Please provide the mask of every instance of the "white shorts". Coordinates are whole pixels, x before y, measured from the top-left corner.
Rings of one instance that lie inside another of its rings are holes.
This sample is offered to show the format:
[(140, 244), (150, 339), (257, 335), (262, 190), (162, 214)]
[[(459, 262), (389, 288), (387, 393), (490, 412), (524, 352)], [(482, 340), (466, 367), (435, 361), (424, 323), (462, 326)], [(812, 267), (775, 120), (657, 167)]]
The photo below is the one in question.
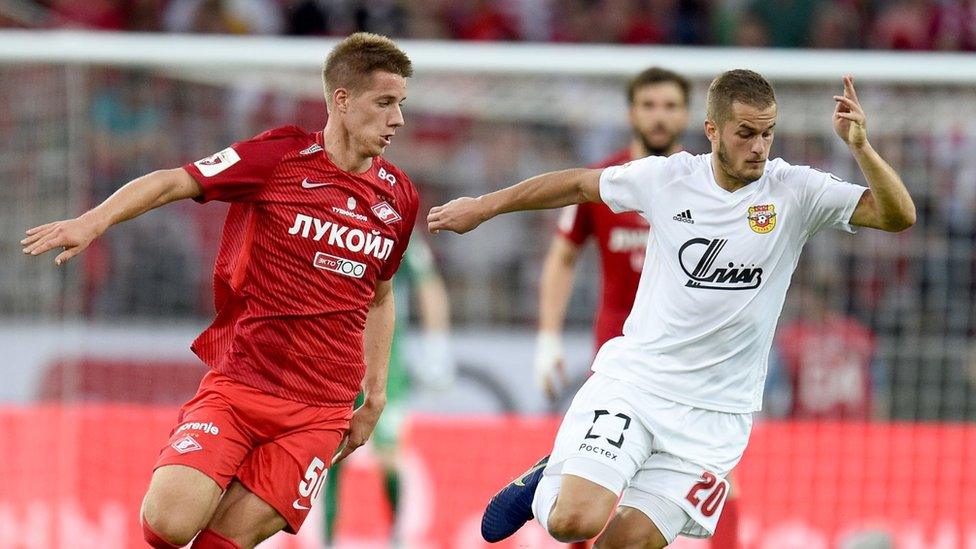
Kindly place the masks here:
[[(746, 446), (752, 426), (752, 413), (729, 413), (707, 410), (673, 402), (636, 388), (631, 384), (597, 373), (591, 376), (576, 395), (559, 429), (545, 475), (571, 474), (594, 482), (622, 496), (620, 505), (638, 509), (650, 518), (670, 542), (678, 534), (694, 537), (708, 537), (713, 533), (724, 504), (729, 487), (725, 477), (739, 461)], [(676, 513), (675, 505), (685, 513)]]

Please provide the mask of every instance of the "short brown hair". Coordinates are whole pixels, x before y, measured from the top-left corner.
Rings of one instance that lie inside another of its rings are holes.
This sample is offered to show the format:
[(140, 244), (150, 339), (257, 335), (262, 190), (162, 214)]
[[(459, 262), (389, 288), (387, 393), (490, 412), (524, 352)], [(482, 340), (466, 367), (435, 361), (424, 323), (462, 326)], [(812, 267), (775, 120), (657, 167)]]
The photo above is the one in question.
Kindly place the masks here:
[(689, 99), (691, 88), (690, 82), (683, 76), (675, 72), (659, 67), (651, 67), (644, 70), (632, 78), (628, 85), (627, 91), (628, 103), (633, 105), (637, 91), (647, 85), (672, 82), (680, 88), (686, 107), (689, 103)]
[(323, 70), (323, 79), (327, 103), (331, 101), (332, 93), (339, 88), (357, 90), (366, 84), (366, 80), (376, 69), (400, 75), (406, 78), (412, 76), (413, 72), (412, 64), (408, 56), (388, 37), (372, 33), (358, 32), (347, 37), (334, 47), (326, 59)]
[(769, 82), (760, 74), (750, 70), (736, 69), (722, 73), (712, 81), (708, 90), (707, 107), (707, 115), (708, 119), (720, 125), (730, 118), (733, 102), (739, 102), (757, 108), (763, 109), (776, 103), (774, 91)]

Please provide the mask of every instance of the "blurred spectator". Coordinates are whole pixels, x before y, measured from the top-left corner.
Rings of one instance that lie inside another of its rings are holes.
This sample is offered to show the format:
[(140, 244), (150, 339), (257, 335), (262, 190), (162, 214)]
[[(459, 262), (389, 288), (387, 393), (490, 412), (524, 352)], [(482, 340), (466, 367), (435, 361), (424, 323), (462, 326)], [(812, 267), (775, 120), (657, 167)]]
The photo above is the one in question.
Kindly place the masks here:
[(164, 16), (164, 27), (166, 31), (173, 32), (219, 33), (232, 34), (278, 34), (284, 31), (284, 19), (278, 4), (270, 0), (174, 0), (168, 5)]
[(51, 5), (56, 25), (64, 27), (80, 27), (101, 30), (126, 30), (126, 7), (124, 3), (112, 0), (54, 0)]
[(466, 0), (454, 3), (452, 11), (450, 15), (455, 38), (462, 40), (489, 41), (505, 41), (518, 40), (520, 36), (514, 18), (503, 10), (497, 3), (489, 0)]
[(876, 346), (873, 331), (859, 321), (832, 308), (828, 301), (834, 282), (829, 278), (820, 278), (814, 282), (805, 282), (802, 270), (797, 268), (798, 278), (791, 295), (797, 310), (796, 318), (780, 326), (775, 340), (775, 351), (771, 356), (766, 390), (767, 412), (770, 416), (798, 419), (853, 419), (864, 420), (886, 416), (880, 393), (882, 370), (876, 359)]
[(325, 2), (317, 0), (298, 0), (286, 3), (286, 13), (285, 34), (299, 36), (328, 35), (335, 21), (335, 15)]
[(776, 1), (756, 0), (747, 11), (747, 18), (757, 17), (768, 31), (768, 45), (773, 47), (788, 48), (805, 47), (809, 42), (809, 38), (815, 14), (823, 8), (829, 8), (820, 0), (780, 0)]
[(906, 50), (929, 50), (933, 48), (935, 43), (935, 30), (937, 25), (938, 11), (934, 2), (930, 0), (900, 0), (889, 5), (880, 12), (874, 22), (870, 34), (873, 47), (883, 49)]
[(861, 47), (863, 17), (857, 9), (849, 3), (835, 3), (827, 9), (820, 10), (814, 17), (812, 30), (807, 46), (818, 49), (848, 49)]

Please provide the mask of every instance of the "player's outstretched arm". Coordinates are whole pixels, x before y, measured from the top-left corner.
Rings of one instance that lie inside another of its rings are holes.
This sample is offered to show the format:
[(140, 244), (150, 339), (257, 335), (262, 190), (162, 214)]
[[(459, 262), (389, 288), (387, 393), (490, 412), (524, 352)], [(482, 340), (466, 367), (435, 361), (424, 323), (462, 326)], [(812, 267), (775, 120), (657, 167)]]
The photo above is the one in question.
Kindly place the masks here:
[(599, 180), (602, 169), (571, 169), (555, 172), (551, 172), (530, 178), (512, 186), (476, 198), (464, 197), (453, 200), (444, 205), (432, 208), (427, 218), (429, 231), (434, 232), (442, 230), (452, 231), (460, 234), (470, 231), (489, 219), (500, 214), (516, 211), (557, 208), (571, 204), (600, 201), (599, 188)]
[(198, 183), (182, 168), (153, 172), (127, 183), (98, 206), (76, 218), (52, 222), (26, 230), (27, 237), (21, 241), (24, 253), (35, 256), (53, 249), (63, 250), (55, 259), (55, 265), (61, 265), (86, 249), (91, 242), (113, 225), (135, 217), (152, 209), (177, 200), (199, 196), (202, 191)]
[(866, 115), (859, 102), (851, 76), (844, 76), (844, 95), (834, 96), (836, 106), (833, 116), (834, 131), (849, 145), (853, 155), (869, 185), (869, 190), (865, 191), (850, 220), (853, 225), (875, 228), (892, 232), (897, 232), (911, 227), (916, 221), (916, 212), (914, 203), (899, 175), (873, 148), (868, 141)]
[(391, 344), (395, 318), (395, 306), (391, 280), (377, 282), (374, 297), (368, 312), (364, 334), (364, 356), (366, 364), (366, 371), (363, 381), (364, 403), (354, 413), (342, 449), (333, 460), (333, 464), (341, 461), (368, 440), (372, 433), (386, 404), (386, 392)]

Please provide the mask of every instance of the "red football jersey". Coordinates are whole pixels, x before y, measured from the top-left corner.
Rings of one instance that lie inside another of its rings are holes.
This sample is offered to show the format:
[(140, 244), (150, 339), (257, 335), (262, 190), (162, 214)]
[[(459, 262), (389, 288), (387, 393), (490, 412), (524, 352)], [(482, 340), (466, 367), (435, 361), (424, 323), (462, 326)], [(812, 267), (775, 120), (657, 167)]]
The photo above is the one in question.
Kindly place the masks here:
[(782, 360), (783, 372), (789, 379), (792, 389), (790, 417), (798, 419), (870, 419), (873, 400), (872, 362), (875, 351), (875, 340), (870, 330), (855, 320), (832, 314), (823, 322), (798, 321), (782, 326), (777, 335), (777, 341)]
[(345, 172), (333, 164), (324, 150), (321, 131), (313, 134), (288, 125), (237, 143), (211, 157), (183, 166), (204, 189), (199, 201), (220, 200), (232, 203), (226, 219), (214, 271), (216, 319), (193, 343), (192, 350), (212, 369), (255, 388), (288, 399), (319, 405), (349, 405), (358, 394), (365, 371), (363, 337), (368, 309), (378, 280), (389, 280), (397, 270), (417, 214), (418, 194), (406, 175), (380, 156), (374, 159), (370, 169), (360, 174)]
[[(580, 246), (591, 236), (596, 237), (601, 263), (602, 292), (594, 327), (595, 349), (610, 339), (622, 335), (623, 325), (632, 308), (644, 261), (649, 223), (636, 212), (615, 213), (603, 203), (584, 203), (564, 208), (559, 221), (559, 235)], [(622, 164), (632, 160), (629, 150), (623, 150), (591, 167), (600, 168)]]

